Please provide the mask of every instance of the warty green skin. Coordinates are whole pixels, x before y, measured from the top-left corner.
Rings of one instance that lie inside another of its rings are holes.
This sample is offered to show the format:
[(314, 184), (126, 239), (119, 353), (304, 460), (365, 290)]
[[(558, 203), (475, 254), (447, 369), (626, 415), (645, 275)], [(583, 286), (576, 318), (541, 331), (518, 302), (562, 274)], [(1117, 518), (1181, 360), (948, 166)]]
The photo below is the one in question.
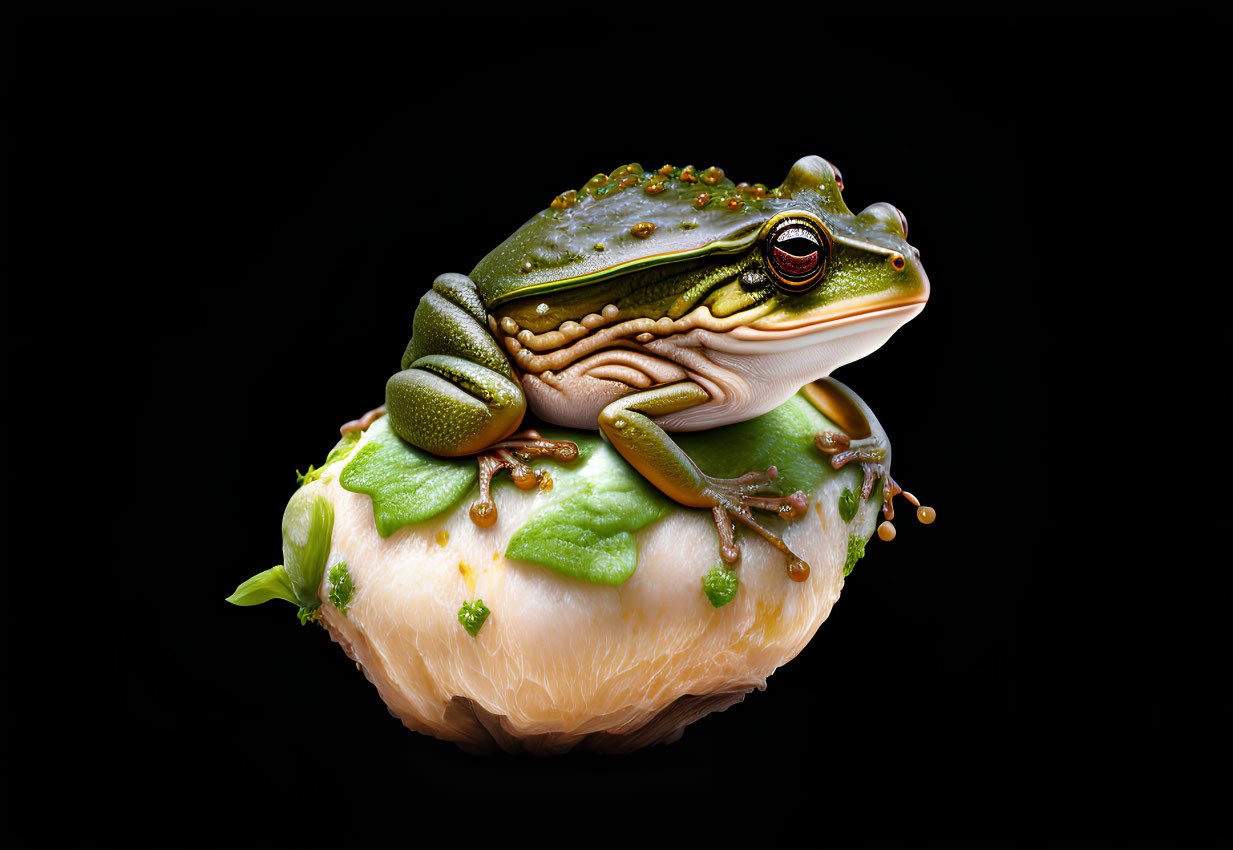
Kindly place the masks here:
[[(530, 405), (545, 420), (600, 429), (629, 462), (669, 496), (686, 505), (737, 512), (753, 501), (745, 488), (708, 479), (673, 442), (663, 427), (697, 429), (717, 415), (733, 422), (765, 412), (730, 406), (692, 424), (681, 418), (724, 405), (706, 376), (686, 367), (699, 344), (730, 373), (748, 361), (755, 375), (782, 337), (786, 351), (811, 334), (827, 340), (836, 328), (900, 310), (909, 319), (928, 296), (928, 283), (915, 250), (906, 241), (906, 222), (894, 207), (878, 203), (855, 215), (843, 203), (838, 172), (820, 157), (808, 157), (795, 164), (781, 187), (737, 187), (717, 170), (665, 169), (648, 173), (635, 164), (594, 178), (576, 193), (564, 193), (481, 261), (469, 275), (443, 274), (419, 304), (400, 371), (387, 382), (387, 407), (394, 432), (423, 449), (444, 456), (476, 454), (512, 435)], [(785, 292), (764, 250), (764, 239), (785, 216), (823, 230), (831, 247), (820, 282), (802, 293)], [(573, 376), (569, 369), (597, 352), (637, 360), (652, 377), (625, 384)], [(824, 377), (832, 366), (814, 365), (821, 374), (801, 373), (787, 392)], [(823, 398), (850, 398), (848, 409), (865, 407), (833, 381)], [(654, 380), (658, 367), (673, 380)]]

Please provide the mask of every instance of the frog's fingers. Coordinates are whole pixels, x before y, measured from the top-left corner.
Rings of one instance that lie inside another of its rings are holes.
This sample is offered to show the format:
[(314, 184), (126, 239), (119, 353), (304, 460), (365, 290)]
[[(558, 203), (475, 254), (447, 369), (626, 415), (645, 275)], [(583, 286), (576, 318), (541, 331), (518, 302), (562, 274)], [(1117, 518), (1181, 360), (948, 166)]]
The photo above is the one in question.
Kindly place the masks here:
[(458, 456), (476, 453), (513, 433), (521, 422), (525, 411), (525, 397), (516, 382), (481, 365), (455, 356), (435, 354), (419, 358), (389, 379), (386, 389), (386, 403), (391, 426), (400, 437), (425, 450), (443, 456)]

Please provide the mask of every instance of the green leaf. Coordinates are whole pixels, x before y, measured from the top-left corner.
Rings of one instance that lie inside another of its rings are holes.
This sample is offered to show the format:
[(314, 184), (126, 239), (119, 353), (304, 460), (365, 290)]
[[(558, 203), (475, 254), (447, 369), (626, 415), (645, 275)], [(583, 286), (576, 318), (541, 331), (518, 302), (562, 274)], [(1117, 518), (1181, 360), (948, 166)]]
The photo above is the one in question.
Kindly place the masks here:
[(860, 500), (859, 494), (853, 492), (853, 491), (845, 487), (838, 501), (838, 509), (842, 519), (845, 523), (849, 523), (856, 514), (859, 508)]
[(672, 504), (647, 482), (610, 447), (596, 438), (571, 432), (567, 437), (578, 443), (581, 457), (571, 466), (553, 467), (553, 500), (514, 534), (506, 551), (507, 557), (535, 562), (570, 576), (595, 583), (619, 585), (632, 575), (637, 565), (637, 548), (632, 533), (672, 512)]
[(301, 487), (320, 478), (326, 467), (333, 463), (346, 457), (354, 449), (362, 434), (359, 430), (349, 432), (343, 436), (330, 452), (321, 467), (317, 468), (310, 464), (306, 473), (300, 473), (297, 469), (297, 485)]
[(464, 602), (458, 613), (458, 621), (474, 639), (491, 612), (484, 603), (482, 599), (478, 599), (473, 603)]
[(345, 617), (347, 613), (347, 607), (354, 593), (354, 585), (345, 562), (341, 562), (330, 569), (329, 578), (331, 588), (328, 595), (329, 600)]
[(317, 487), (298, 489), (290, 499), (284, 514), (282, 528), (284, 565), (299, 605), (311, 610), (319, 604), (318, 593), (330, 549), (334, 516), (333, 505), (317, 492)]
[(710, 430), (672, 434), (673, 439), (709, 476), (734, 479), (750, 471), (763, 471), (775, 465), (779, 474), (776, 484), (784, 496), (799, 490), (809, 493), (822, 481), (838, 473), (830, 466), (829, 458), (817, 449), (812, 437), (823, 430), (838, 430), (838, 426), (828, 420), (804, 397), (796, 395), (777, 408), (754, 419)]
[(260, 604), (273, 599), (283, 599), (298, 605), (298, 600), (284, 566), (279, 565), (258, 574), (239, 585), (230, 597), (225, 600), (239, 606), (250, 606)]
[(703, 591), (715, 609), (728, 603), (733, 599), (737, 591), (739, 582), (735, 572), (716, 565), (702, 579)]
[(331, 464), (348, 456), (358, 443), (363, 433), (360, 429), (349, 432), (343, 436), (330, 452), (327, 457), (322, 466), (323, 469)]
[(843, 573), (845, 577), (851, 574), (857, 562), (864, 556), (865, 552), (866, 538), (854, 533), (849, 535), (847, 545), (847, 553)]
[(372, 498), (374, 518), (378, 532), (383, 537), (388, 537), (403, 526), (429, 519), (455, 505), (476, 483), (478, 476), (475, 458), (441, 458), (418, 449), (403, 441), (389, 428), (388, 417), (381, 417), (367, 430), (369, 441), (354, 454), (339, 476), (340, 486), (349, 491), (368, 495)]

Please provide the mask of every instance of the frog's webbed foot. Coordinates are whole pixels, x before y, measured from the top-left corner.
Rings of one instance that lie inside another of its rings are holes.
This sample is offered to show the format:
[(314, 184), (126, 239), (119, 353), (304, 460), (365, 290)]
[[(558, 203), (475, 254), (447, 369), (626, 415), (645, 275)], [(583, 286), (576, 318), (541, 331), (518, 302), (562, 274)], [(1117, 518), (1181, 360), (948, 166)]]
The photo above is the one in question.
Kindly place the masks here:
[(901, 488), (889, 474), (888, 451), (873, 437), (853, 442), (846, 434), (833, 431), (824, 431), (815, 436), (815, 443), (821, 451), (831, 456), (831, 466), (837, 470), (854, 461), (859, 463), (863, 474), (863, 480), (860, 494), (862, 499), (869, 499), (876, 481), (881, 480), (883, 491), (883, 511), (887, 520), (894, 520), (893, 496), (902, 494), (908, 501), (919, 508), (920, 504), (916, 497)]
[(492, 526), (497, 520), (497, 510), (491, 495), (492, 477), (502, 469), (509, 469), (515, 485), (524, 491), (538, 486), (541, 491), (551, 490), (553, 484), (551, 476), (545, 471), (532, 469), (523, 462), (532, 457), (548, 457), (565, 463), (578, 458), (578, 446), (570, 441), (544, 439), (536, 430), (528, 429), (515, 434), (493, 445), (476, 455), (479, 466), (479, 497), (470, 509), (470, 517), (475, 524), (485, 528)]
[(723, 561), (730, 567), (740, 562), (741, 554), (734, 538), (733, 518), (758, 533), (788, 557), (788, 574), (794, 581), (803, 581), (809, 577), (810, 566), (790, 550), (783, 539), (758, 523), (750, 508), (773, 512), (783, 519), (792, 520), (804, 515), (808, 506), (808, 498), (802, 490), (785, 497), (768, 497), (754, 495), (769, 485), (778, 475), (776, 468), (772, 466), (765, 473), (749, 472), (737, 479), (720, 479), (704, 476), (705, 483), (701, 495), (713, 503), (712, 513), (720, 540), (720, 554)]
[(340, 427), (340, 434), (345, 435), (350, 432), (358, 430), (363, 431), (370, 427), (375, 420), (387, 413), (387, 408), (384, 404), (376, 408), (370, 410), (361, 417), (357, 419), (349, 421)]

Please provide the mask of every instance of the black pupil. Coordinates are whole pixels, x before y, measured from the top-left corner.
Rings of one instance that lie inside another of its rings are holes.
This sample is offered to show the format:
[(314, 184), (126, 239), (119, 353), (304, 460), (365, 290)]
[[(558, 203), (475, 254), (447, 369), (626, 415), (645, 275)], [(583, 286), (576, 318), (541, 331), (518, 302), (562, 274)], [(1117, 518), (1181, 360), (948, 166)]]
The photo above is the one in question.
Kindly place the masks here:
[(798, 257), (805, 257), (818, 251), (818, 245), (815, 243), (803, 237), (795, 237), (776, 243), (776, 247), (788, 254)]

